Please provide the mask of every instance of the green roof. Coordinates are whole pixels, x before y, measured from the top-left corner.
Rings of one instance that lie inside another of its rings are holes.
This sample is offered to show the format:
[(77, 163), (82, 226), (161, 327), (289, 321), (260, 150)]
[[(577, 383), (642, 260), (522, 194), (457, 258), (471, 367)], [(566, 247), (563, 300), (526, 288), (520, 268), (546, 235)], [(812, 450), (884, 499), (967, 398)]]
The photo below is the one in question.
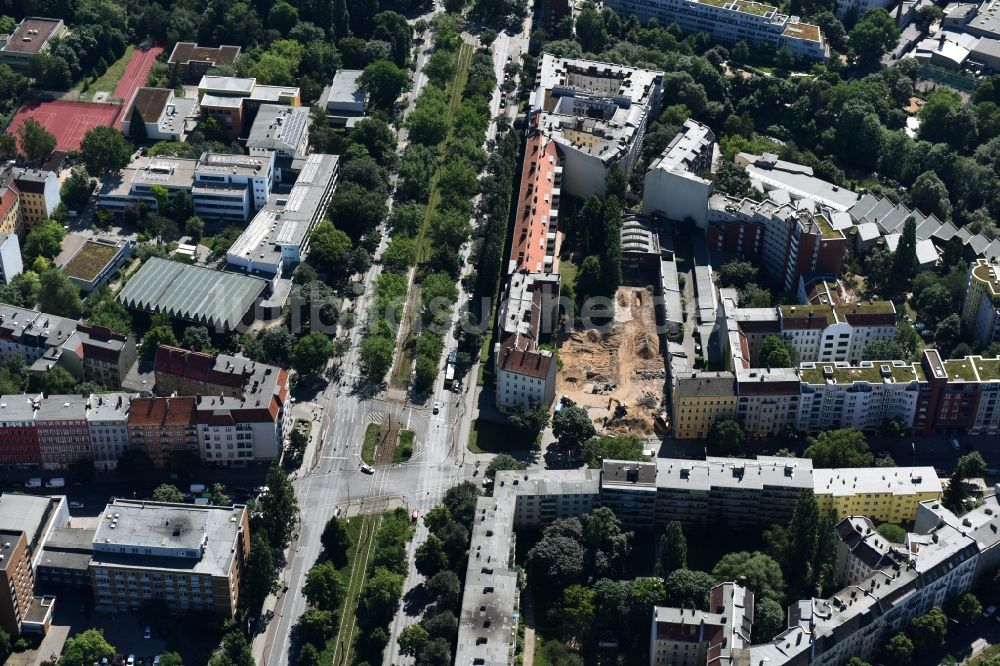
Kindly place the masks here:
[(836, 308), (839, 316), (843, 319), (846, 314), (854, 313), (861, 314), (890, 314), (894, 312), (894, 307), (891, 301), (885, 300), (877, 301), (866, 301), (851, 303), (845, 303), (837, 305)]
[(891, 361), (873, 361), (871, 367), (861, 366), (839, 367), (832, 363), (816, 362), (815, 368), (801, 368), (802, 381), (811, 384), (822, 384), (826, 383), (824, 368), (828, 367), (832, 368), (832, 377), (837, 384), (849, 384), (860, 381), (876, 384), (884, 383), (885, 379), (882, 375), (881, 366), (888, 365), (890, 369), (890, 376), (895, 383), (904, 384), (923, 378), (918, 376), (912, 365), (901, 367), (893, 366)]
[(127, 308), (155, 314), (163, 313), (172, 317), (230, 331), (236, 327), (266, 289), (267, 281), (241, 274), (217, 271), (154, 257), (145, 263), (127, 283), (117, 298)]
[(1000, 380), (1000, 358), (992, 358), (994, 359), (973, 357), (974, 362), (980, 378), (983, 381)]
[(736, 5), (739, 11), (759, 16), (763, 16), (777, 9), (773, 6), (755, 2), (750, 2), (743, 0), (736, 0)]
[(816, 214), (814, 218), (820, 230), (823, 239), (830, 239), (841, 238), (842, 234), (833, 228), (827, 219), (821, 214)]
[(825, 318), (828, 324), (834, 324), (833, 308), (827, 304), (810, 304), (808, 305), (780, 306), (781, 315), (785, 318), (808, 318), (810, 313), (815, 317)]
[(962, 359), (953, 359), (944, 361), (945, 372), (947, 373), (949, 381), (960, 382), (972, 382), (977, 380), (971, 360), (967, 357)]

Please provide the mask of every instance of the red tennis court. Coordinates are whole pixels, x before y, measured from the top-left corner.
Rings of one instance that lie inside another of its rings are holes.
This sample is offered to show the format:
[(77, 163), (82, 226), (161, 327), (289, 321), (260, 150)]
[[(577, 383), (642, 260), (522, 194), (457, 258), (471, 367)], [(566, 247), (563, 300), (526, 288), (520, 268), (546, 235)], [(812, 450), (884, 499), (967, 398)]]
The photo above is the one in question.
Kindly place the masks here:
[(79, 149), (82, 140), (87, 131), (98, 126), (112, 126), (121, 108), (116, 105), (65, 101), (61, 100), (51, 101), (30, 100), (24, 103), (14, 117), (7, 131), (15, 136), (19, 127), (30, 116), (55, 136), (57, 141), (57, 150), (66, 151)]
[(147, 85), (148, 75), (159, 55), (163, 52), (163, 48), (159, 46), (153, 46), (143, 49), (136, 49), (126, 66), (125, 71), (111, 97), (122, 99), (126, 105), (136, 89)]

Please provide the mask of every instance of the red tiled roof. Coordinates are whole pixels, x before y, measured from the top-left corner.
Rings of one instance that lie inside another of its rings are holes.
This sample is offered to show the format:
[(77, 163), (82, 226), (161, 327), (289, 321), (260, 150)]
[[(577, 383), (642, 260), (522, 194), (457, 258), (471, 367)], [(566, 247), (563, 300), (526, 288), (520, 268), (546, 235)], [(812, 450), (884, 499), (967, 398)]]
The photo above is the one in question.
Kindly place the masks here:
[(179, 376), (194, 381), (239, 388), (243, 386), (246, 380), (244, 374), (218, 372), (213, 369), (215, 364), (215, 357), (210, 354), (159, 344), (154, 363), (154, 372)]
[(166, 425), (173, 426), (194, 424), (196, 414), (196, 399), (192, 397), (176, 397), (172, 398), (136, 398), (132, 400), (128, 420), (128, 427)]
[(516, 269), (536, 273), (545, 271), (544, 263), (549, 227), (549, 218), (555, 186), (555, 169), (558, 159), (555, 143), (546, 138), (541, 132), (536, 132), (527, 139), (516, 212), (511, 259), (516, 262)]
[(499, 354), (499, 367), (508, 372), (544, 379), (548, 376), (550, 367), (553, 360), (552, 354), (544, 355), (540, 352), (518, 349), (516, 345), (516, 335), (512, 335), (501, 343)]
[(17, 190), (15, 185), (12, 182), (0, 195), (0, 219), (3, 219), (10, 211), (17, 202)]

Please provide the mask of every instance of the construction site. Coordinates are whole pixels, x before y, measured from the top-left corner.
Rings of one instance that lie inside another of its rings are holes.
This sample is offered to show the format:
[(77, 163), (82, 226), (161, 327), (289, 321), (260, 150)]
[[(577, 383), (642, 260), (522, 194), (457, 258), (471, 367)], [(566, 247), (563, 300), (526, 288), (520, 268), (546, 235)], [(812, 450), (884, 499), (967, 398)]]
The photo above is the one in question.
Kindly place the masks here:
[(653, 287), (622, 287), (616, 292), (614, 322), (608, 331), (578, 329), (564, 339), (559, 350), (561, 368), (557, 374), (557, 395), (587, 409), (598, 432), (620, 435), (650, 436), (663, 433), (665, 405), (664, 394), (666, 375), (663, 355), (656, 330)]

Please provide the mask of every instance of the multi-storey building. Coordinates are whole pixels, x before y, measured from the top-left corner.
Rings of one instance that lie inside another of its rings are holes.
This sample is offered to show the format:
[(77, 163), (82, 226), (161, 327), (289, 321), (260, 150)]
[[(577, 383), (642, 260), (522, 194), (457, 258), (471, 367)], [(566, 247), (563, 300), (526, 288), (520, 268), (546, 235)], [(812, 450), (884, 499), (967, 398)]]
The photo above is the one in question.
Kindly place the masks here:
[[(140, 130), (149, 141), (183, 141), (187, 135), (190, 121), (192, 128), (195, 117), (194, 111), (198, 101), (193, 98), (176, 97), (173, 90), (162, 88), (141, 87), (136, 89), (122, 117), (122, 132), (127, 136), (141, 136)], [(141, 122), (143, 126), (141, 130), (132, 128), (133, 122)]]
[(678, 439), (704, 439), (717, 421), (735, 417), (736, 411), (735, 376), (730, 372), (695, 372), (686, 374), (682, 377), (675, 377), (672, 386), (673, 424), (674, 436)]
[(206, 47), (190, 42), (177, 42), (174, 47), (167, 61), (168, 65), (179, 67), (186, 82), (193, 83), (197, 81), (202, 77), (213, 67), (221, 65), (232, 65), (240, 54), (241, 48), (237, 46), (221, 45), (217, 47)]
[(158, 212), (158, 203), (151, 190), (154, 185), (164, 188), (170, 197), (182, 190), (190, 193), (198, 160), (189, 158), (140, 156), (132, 161), (127, 167), (117, 174), (106, 177), (98, 193), (98, 205), (118, 213), (123, 213), (128, 209), (137, 209), (141, 206), (153, 212)]
[(329, 87), (325, 88), (319, 102), (320, 106), (326, 110), (327, 116), (332, 125), (337, 126), (352, 127), (365, 117), (368, 100), (368, 94), (360, 80), (364, 70), (352, 69), (339, 69), (335, 74)]
[(713, 587), (709, 593), (709, 611), (703, 611), (693, 608), (654, 607), (650, 639), (650, 664), (654, 666), (702, 666), (707, 663), (724, 663), (732, 661), (734, 656), (743, 653), (750, 645), (751, 632), (754, 615), (754, 593), (741, 583), (728, 582)]
[(636, 0), (612, 0), (606, 5), (624, 17), (634, 13), (642, 22), (654, 17), (662, 25), (678, 24), (683, 31), (694, 33), (706, 33), (720, 41), (731, 42), (744, 41), (750, 44), (771, 46), (775, 48), (787, 47), (793, 55), (823, 60), (829, 55), (829, 48), (818, 26), (801, 22), (799, 17), (780, 14), (777, 7), (747, 0), (655, 0), (649, 3)]
[(148, 454), (154, 465), (161, 467), (168, 465), (172, 456), (186, 452), (196, 454), (200, 451), (196, 418), (196, 397), (176, 397), (174, 398), (136, 398), (132, 400), (127, 423), (130, 446), (142, 449)]
[(135, 611), (148, 602), (161, 601), (174, 613), (209, 611), (228, 618), (234, 615), (239, 600), (241, 579), (250, 544), (248, 513), (244, 505), (225, 507), (118, 500), (106, 507), (92, 541), (93, 551), (90, 570), (96, 609), (113, 611)]
[(736, 418), (750, 436), (763, 438), (783, 432), (795, 425), (799, 410), (800, 392), (800, 380), (797, 369), (791, 368), (737, 368), (736, 373), (737, 401)]
[(259, 109), (264, 105), (275, 104), (299, 106), (301, 101), (299, 88), (292, 86), (275, 86), (259, 85), (254, 78), (238, 78), (204, 75), (198, 83), (198, 95), (202, 113), (219, 121), (222, 127), (234, 139), (241, 137), (254, 120)]
[(887, 539), (877, 532), (874, 524), (867, 516), (850, 516), (840, 521), (835, 528), (837, 539), (837, 579), (846, 585), (854, 585), (867, 578), (875, 571), (892, 565), (893, 557), (892, 544)]
[(200, 158), (194, 172), (191, 192), (195, 214), (206, 219), (219, 219), (245, 221), (266, 204), (275, 179), (275, 164), (273, 151), (262, 151), (257, 155), (249, 156), (207, 153)]
[(970, 265), (966, 287), (965, 300), (961, 311), (963, 324), (971, 330), (980, 344), (986, 346), (1000, 339), (1000, 267), (983, 259), (979, 259)]
[(891, 467), (887, 468), (814, 469), (814, 491), (821, 514), (834, 510), (838, 516), (863, 515), (880, 522), (907, 523), (914, 520), (919, 502), (940, 497), (942, 484), (932, 467)]
[(890, 300), (828, 305), (824, 304), (816, 305), (778, 306), (778, 324), (781, 337), (795, 348), (801, 361), (832, 362), (842, 361), (856, 363), (862, 360), (866, 347), (874, 342), (891, 340), (895, 335), (897, 318), (895, 308)]
[(715, 134), (706, 126), (689, 118), (660, 157), (651, 163), (644, 179), (643, 214), (657, 213), (675, 221), (693, 220), (699, 227), (705, 228), (707, 220), (708, 202), (714, 189), (714, 182), (704, 177), (711, 169), (715, 145)]
[(56, 597), (36, 595), (35, 586), (36, 569), (40, 564), (43, 547), (52, 532), (68, 524), (69, 516), (66, 497), (45, 497), (6, 493), (0, 496), (0, 583), (0, 626), (12, 636), (19, 636), (23, 633), (45, 634), (51, 624)]
[(128, 447), (128, 415), (131, 404), (131, 396), (123, 393), (90, 395), (86, 417), (89, 430), (89, 437), (95, 465), (98, 469), (107, 470), (115, 469), (121, 456)]
[(21, 213), (19, 193), (12, 181), (7, 184), (0, 186), (0, 233), (11, 234), (22, 236), (24, 233), (23, 219)]
[(309, 136), (309, 108), (300, 106), (264, 105), (259, 111), (251, 127), (246, 145), (248, 151), (251, 156), (266, 156), (269, 151), (274, 151), (276, 158), (276, 163), (281, 179), (291, 181), (300, 170), (308, 152)]
[(38, 465), (41, 458), (38, 434), (34, 421), (36, 409), (36, 398), (26, 394), (0, 395), (0, 464), (10, 467), (21, 468)]
[(49, 49), (52, 39), (59, 37), (65, 33), (66, 28), (62, 19), (55, 19), (29, 16), (23, 18), (11, 34), (7, 35), (0, 35), (0, 63), (5, 64), (20, 72), (27, 72), (33, 59), (40, 54), (44, 53)]
[(786, 291), (795, 291), (802, 276), (816, 273), (840, 275), (847, 245), (844, 233), (833, 226), (832, 213), (824, 208), (818, 212), (803, 208), (796, 208), (790, 203), (777, 203), (770, 199), (759, 202), (749, 199), (738, 200), (722, 195), (712, 195), (706, 215), (706, 241), (709, 248), (751, 257), (758, 257), (769, 275), (775, 276)]
[(15, 233), (0, 233), (0, 282), (8, 285), (14, 277), (23, 272), (23, 266), (18, 237)]
[(333, 155), (313, 154), (304, 159), (294, 185), (288, 194), (273, 195), (268, 202), (254, 217), (246, 229), (226, 252), (227, 263), (248, 272), (278, 277), (298, 265), (307, 251), (312, 230), (324, 218), (334, 191), (339, 172), (339, 158)]
[(134, 338), (117, 333), (105, 327), (80, 323), (74, 332), (60, 347), (59, 364), (73, 375), (109, 388), (119, 387), (123, 382), (137, 357), (137, 351)]
[(34, 417), (34, 425), (37, 430), (41, 465), (43, 469), (54, 470), (68, 469), (71, 465), (81, 460), (93, 460), (93, 453), (91, 448), (90, 429), (87, 419), (88, 398), (78, 395), (57, 395), (38, 401)]
[(530, 122), (555, 143), (563, 161), (565, 170), (563, 187), (568, 194), (584, 199), (595, 193), (604, 196), (606, 176), (613, 165), (619, 164), (627, 178), (640, 153), (648, 121), (658, 111), (662, 89), (662, 72), (573, 58), (560, 58), (543, 53), (536, 78), (537, 86), (531, 101)]
[(12, 182), (18, 193), (20, 202), (19, 206), (23, 227), (28, 229), (35, 224), (49, 218), (60, 202), (58, 178), (56, 172), (35, 169), (14, 168), (11, 173), (13, 178)]
[(887, 422), (898, 418), (908, 425), (913, 423), (922, 390), (922, 375), (919, 364), (890, 361), (881, 362), (863, 361), (857, 365), (842, 363), (804, 363), (800, 366), (801, 382), (801, 399), (796, 428), (806, 432), (820, 432), (827, 429), (848, 427), (866, 431), (874, 431)]

